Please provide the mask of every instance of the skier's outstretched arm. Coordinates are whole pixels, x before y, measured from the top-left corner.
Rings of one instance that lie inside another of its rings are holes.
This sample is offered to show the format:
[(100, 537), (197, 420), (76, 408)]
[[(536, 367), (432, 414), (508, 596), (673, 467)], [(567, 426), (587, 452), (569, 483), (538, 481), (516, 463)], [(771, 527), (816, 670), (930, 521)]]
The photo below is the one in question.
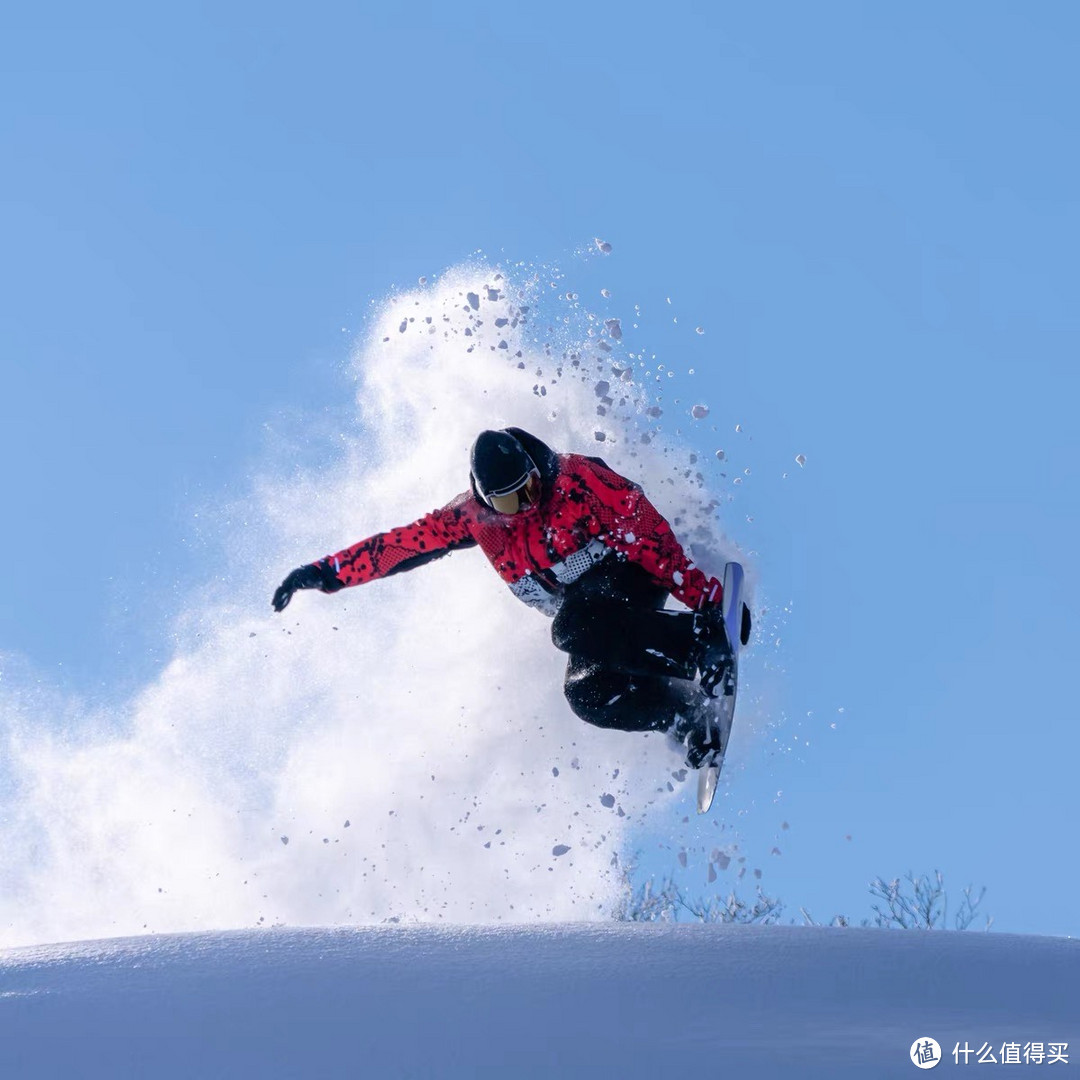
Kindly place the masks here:
[(275, 611), (282, 612), (296, 590), (314, 588), (329, 593), (412, 569), (455, 550), (476, 545), (462, 508), (468, 497), (462, 494), (447, 506), (428, 514), (407, 526), (378, 533), (334, 554), (293, 570), (273, 594), (272, 605)]

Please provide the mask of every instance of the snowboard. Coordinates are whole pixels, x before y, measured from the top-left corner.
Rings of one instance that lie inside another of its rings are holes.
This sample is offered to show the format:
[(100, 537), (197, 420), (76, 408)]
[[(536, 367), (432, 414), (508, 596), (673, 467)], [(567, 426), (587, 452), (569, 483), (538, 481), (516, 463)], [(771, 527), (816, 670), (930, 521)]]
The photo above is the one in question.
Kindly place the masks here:
[(741, 646), (747, 643), (750, 627), (749, 612), (743, 600), (744, 571), (740, 563), (730, 562), (724, 567), (722, 607), (725, 628), (731, 648), (731, 658), (727, 670), (717, 688), (718, 692), (714, 705), (707, 715), (706, 722), (714, 726), (718, 744), (716, 749), (712, 750), (698, 769), (697, 813), (703, 814), (709, 811), (714, 799), (729, 740), (734, 715), (738, 680), (738, 659)]

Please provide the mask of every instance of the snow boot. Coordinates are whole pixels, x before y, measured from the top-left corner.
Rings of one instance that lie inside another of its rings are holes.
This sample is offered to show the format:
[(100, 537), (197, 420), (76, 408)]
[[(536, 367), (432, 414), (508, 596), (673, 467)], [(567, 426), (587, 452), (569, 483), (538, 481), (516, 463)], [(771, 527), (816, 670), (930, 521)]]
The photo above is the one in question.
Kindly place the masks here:
[(696, 695), (698, 699), (677, 713), (669, 734), (676, 744), (685, 748), (685, 765), (691, 769), (698, 769), (712, 757), (714, 752), (722, 749), (719, 728), (714, 716), (716, 705), (715, 700), (703, 693)]
[(717, 696), (716, 690), (721, 683), (732, 661), (733, 651), (725, 625), (722, 606), (717, 605), (704, 611), (695, 614), (693, 631), (695, 638), (691, 661), (698, 668), (700, 689), (711, 699)]

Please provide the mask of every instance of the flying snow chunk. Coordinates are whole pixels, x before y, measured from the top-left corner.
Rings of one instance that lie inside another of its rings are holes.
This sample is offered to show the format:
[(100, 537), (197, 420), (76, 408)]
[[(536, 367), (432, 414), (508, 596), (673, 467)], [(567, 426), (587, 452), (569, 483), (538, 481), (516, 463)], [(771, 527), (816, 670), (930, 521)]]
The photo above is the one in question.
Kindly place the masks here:
[(622, 339), (621, 321), (616, 318), (605, 320), (605, 327), (610, 337), (617, 341)]
[(596, 441), (601, 442), (605, 442), (607, 437), (605, 432), (601, 431), (594, 431), (594, 437)]
[(692, 407), (691, 412), (692, 417), (696, 419), (705, 419), (709, 414), (709, 408), (704, 405), (696, 405)]
[(418, 284), (422, 286), (426, 285), (428, 280), (426, 276), (420, 276), (418, 279)]
[(611, 294), (609, 290), (605, 288), (601, 290), (601, 296), (606, 299), (606, 298), (610, 298)]
[(612, 794), (608, 793), (601, 796), (600, 802), (604, 807), (609, 809), (614, 807), (616, 799)]
[(612, 252), (612, 246), (610, 243), (595, 237), (594, 242), (597, 248), (601, 253), (608, 254)]
[(480, 301), (479, 295), (474, 292), (469, 292), (466, 297), (470, 307), (474, 310), (478, 310)]
[(695, 328), (695, 332), (699, 335), (703, 335), (705, 331), (703, 327), (699, 326)]
[(725, 451), (721, 449), (717, 449), (715, 453), (715, 457), (720, 461), (725, 460)]
[(801, 467), (805, 465), (806, 459), (804, 454), (798, 454), (795, 459), (796, 463)]
[(560, 844), (552, 848), (552, 855), (555, 857), (559, 857), (567, 853), (570, 849), (570, 845)]

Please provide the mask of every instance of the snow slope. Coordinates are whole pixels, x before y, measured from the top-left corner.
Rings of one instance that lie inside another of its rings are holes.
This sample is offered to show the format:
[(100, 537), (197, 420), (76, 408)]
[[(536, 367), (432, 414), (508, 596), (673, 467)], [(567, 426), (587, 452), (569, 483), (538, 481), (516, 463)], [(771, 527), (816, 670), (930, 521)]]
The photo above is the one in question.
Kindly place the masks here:
[(8, 950), (0, 954), (0, 1075), (18, 1077), (320, 1077), (651, 1077), (675, 1074), (698, 1077), (898, 1077), (918, 1074), (908, 1055), (913, 1041), (927, 1035), (940, 1042), (948, 1071), (955, 1043), (978, 1050), (988, 1043), (1001, 1071), (1018, 1073), (1031, 1065), (1000, 1065), (1002, 1043), (1069, 1043), (1067, 1064), (1058, 1062), (1052, 1075), (1075, 1075), (1080, 1047), (1080, 943), (1073, 940), (969, 933), (716, 925), (615, 924), (453, 929), (426, 926), (258, 931), (144, 937)]

